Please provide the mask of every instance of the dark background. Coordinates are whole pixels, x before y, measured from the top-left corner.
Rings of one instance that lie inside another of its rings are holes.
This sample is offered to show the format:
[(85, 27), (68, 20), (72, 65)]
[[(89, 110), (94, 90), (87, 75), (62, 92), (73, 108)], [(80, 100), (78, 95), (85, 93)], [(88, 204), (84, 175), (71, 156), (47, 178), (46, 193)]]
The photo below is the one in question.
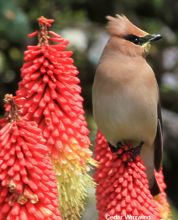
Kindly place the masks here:
[(23, 53), (27, 44), (32, 43), (28, 40), (26, 35), (38, 28), (36, 19), (42, 15), (48, 18), (54, 18), (55, 22), (53, 29), (65, 38), (69, 39), (71, 43), (68, 48), (74, 51), (73, 59), (75, 59), (75, 63), (79, 69), (82, 89), (82, 94), (85, 99), (86, 116), (91, 130), (91, 138), (93, 141), (96, 127), (92, 117), (91, 106), (91, 88), (93, 81), (96, 65), (102, 50), (108, 38), (104, 28), (106, 22), (105, 15), (125, 14), (129, 19), (149, 33), (160, 33), (164, 36), (162, 40), (153, 46), (148, 59), (155, 72), (160, 88), (165, 134), (164, 167), (164, 171), (167, 187), (167, 191), (174, 215), (173, 219), (178, 219), (177, 211), (178, 207), (178, 46), (178, 0), (139, 0), (135, 1), (129, 0), (55, 0), (48, 1), (40, 0), (15, 0), (0, 0), (0, 114), (3, 115), (3, 98), (6, 93), (11, 93), (15, 94), (20, 78), (20, 71), (23, 61)]

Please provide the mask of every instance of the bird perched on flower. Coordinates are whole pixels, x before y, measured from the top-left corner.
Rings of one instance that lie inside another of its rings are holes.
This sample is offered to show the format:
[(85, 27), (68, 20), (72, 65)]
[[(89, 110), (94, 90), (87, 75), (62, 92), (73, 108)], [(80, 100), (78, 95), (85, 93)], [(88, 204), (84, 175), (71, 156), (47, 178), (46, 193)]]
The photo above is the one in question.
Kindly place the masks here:
[(107, 16), (108, 22), (107, 30), (110, 35), (110, 38), (103, 52), (96, 70), (93, 88), (93, 109), (94, 117), (98, 127), (106, 137), (112, 151), (116, 151), (124, 145), (130, 144), (133, 146), (130, 150), (133, 160), (139, 153), (145, 164), (151, 192), (154, 196), (160, 192), (154, 174), (154, 168), (159, 171), (162, 159), (162, 149), (163, 145), (162, 136), (162, 124), (159, 100), (159, 91), (155, 75), (152, 69), (145, 59), (146, 55), (149, 51), (151, 43), (162, 38), (160, 34), (149, 34), (134, 25), (124, 16), (116, 15), (116, 17)]

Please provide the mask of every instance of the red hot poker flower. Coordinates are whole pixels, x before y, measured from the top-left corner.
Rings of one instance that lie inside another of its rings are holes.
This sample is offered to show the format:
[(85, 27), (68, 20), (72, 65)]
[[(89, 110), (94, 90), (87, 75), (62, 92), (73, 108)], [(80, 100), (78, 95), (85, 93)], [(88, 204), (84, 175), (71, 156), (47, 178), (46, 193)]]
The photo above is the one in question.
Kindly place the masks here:
[(16, 104), (16, 99), (11, 96), (13, 95), (6, 95), (5, 98), (6, 117), (0, 131), (0, 211), (0, 220), (5, 220), (3, 219), (12, 220), (16, 219), (23, 220), (45, 220), (62, 220), (58, 208), (58, 203), (57, 184), (55, 174), (52, 168), (52, 164), (48, 155), (48, 151), (40, 130), (35, 122), (26, 121), (24, 118), (19, 116), (19, 110)]
[[(71, 148), (70, 144), (74, 142), (78, 144), (80, 150), (75, 153), (80, 162), (85, 164), (85, 160), (91, 156), (91, 153), (88, 149), (90, 142), (88, 136), (89, 132), (87, 128), (87, 124), (85, 120), (83, 106), (83, 100), (81, 96), (80, 97), (81, 89), (79, 85), (80, 80), (77, 78), (78, 72), (77, 68), (73, 65), (73, 60), (71, 57), (73, 51), (67, 51), (65, 50), (68, 44), (68, 41), (64, 39), (59, 35), (52, 31), (47, 30), (46, 22), (40, 22), (43, 28), (38, 32), (39, 38), (39, 45), (33, 46), (28, 46), (28, 50), (24, 52), (26, 53), (24, 58), (25, 62), (21, 70), (22, 81), (19, 84), (19, 88), (16, 95), (20, 98), (24, 98), (23, 114), (29, 119), (37, 122), (42, 130), (44, 136), (48, 142), (48, 146), (50, 149), (52, 154), (52, 158), (58, 160), (65, 147), (69, 155), (71, 151), (67, 148)], [(55, 42), (58, 44), (49, 44), (49, 42)], [(76, 149), (70, 149), (75, 152)], [(64, 147), (65, 144), (70, 146)]]
[(88, 135), (89, 133), (84, 115), (83, 100), (80, 94), (81, 92), (81, 87), (79, 86), (78, 71), (73, 63), (73, 59), (71, 58), (72, 52), (65, 50), (69, 42), (54, 32), (47, 29), (51, 26), (52, 20), (41, 17), (39, 20), (40, 30), (30, 34), (30, 38), (38, 35), (39, 43), (35, 46), (28, 46), (28, 50), (25, 51), (24, 64), (22, 67), (21, 72), (22, 79), (19, 84), (19, 88), (17, 92), (17, 97), (24, 97), (25, 99), (23, 107), (23, 115), (29, 119), (37, 122), (47, 143), (51, 157), (56, 169), (59, 182), (61, 208), (63, 218), (72, 220), (79, 219), (81, 209), (83, 209), (84, 199), (86, 195), (87, 185), (91, 184), (92, 180), (87, 173), (90, 164), (94, 164), (91, 155), (91, 151), (89, 150), (90, 142)]
[(123, 149), (118, 150), (117, 154), (111, 152), (106, 140), (102, 134), (98, 132), (96, 141), (95, 152), (95, 159), (99, 162), (99, 166), (95, 174), (95, 179), (97, 184), (96, 191), (97, 204), (97, 208), (99, 212), (99, 220), (109, 219), (109, 217), (113, 219), (117, 216), (123, 219), (127, 219), (126, 216), (146, 216), (146, 217), (150, 216), (151, 219), (156, 220), (161, 219), (160, 213), (155, 201), (150, 192), (145, 167), (139, 155), (135, 160), (128, 162), (130, 158), (130, 152), (122, 152), (128, 150), (128, 146), (123, 147)]

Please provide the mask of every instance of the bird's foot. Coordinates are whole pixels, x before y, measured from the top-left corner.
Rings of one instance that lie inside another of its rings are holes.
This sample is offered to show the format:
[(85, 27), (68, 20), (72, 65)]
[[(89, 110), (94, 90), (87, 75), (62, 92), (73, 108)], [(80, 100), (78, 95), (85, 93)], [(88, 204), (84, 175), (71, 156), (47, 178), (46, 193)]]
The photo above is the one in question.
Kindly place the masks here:
[(124, 146), (125, 146), (125, 143), (121, 142), (118, 142), (116, 146), (114, 146), (110, 143), (108, 142), (109, 147), (111, 151), (111, 152), (115, 153)]
[(144, 143), (145, 142), (141, 141), (140, 144), (135, 147), (132, 145), (128, 143), (122, 142), (118, 142), (116, 146), (115, 146), (108, 142), (109, 147), (112, 153), (116, 153), (118, 157), (119, 158), (123, 158), (121, 157), (125, 154), (128, 159), (126, 159), (126, 162), (130, 162), (135, 160), (135, 159), (140, 153), (142, 147)]
[(126, 152), (128, 152), (130, 155), (130, 159), (129, 157), (128, 162), (134, 161), (136, 157), (140, 154), (141, 149), (144, 143), (142, 140), (138, 146), (129, 148)]

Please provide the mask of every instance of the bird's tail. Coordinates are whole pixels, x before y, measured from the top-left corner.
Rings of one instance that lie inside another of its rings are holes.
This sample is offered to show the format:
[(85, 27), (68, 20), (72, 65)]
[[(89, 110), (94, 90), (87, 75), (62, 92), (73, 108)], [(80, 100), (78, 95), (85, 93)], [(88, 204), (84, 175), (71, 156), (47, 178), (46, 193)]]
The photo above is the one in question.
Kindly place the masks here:
[(144, 162), (145, 168), (146, 166), (146, 171), (149, 183), (150, 190), (152, 195), (154, 196), (160, 193), (160, 189), (154, 174), (154, 147), (153, 145), (149, 146), (151, 145), (143, 145), (141, 152), (141, 157)]
[(160, 192), (160, 188), (159, 187), (156, 179), (154, 175), (153, 177), (153, 181), (152, 179), (153, 183), (152, 186), (150, 188), (151, 194), (154, 196), (158, 195)]

